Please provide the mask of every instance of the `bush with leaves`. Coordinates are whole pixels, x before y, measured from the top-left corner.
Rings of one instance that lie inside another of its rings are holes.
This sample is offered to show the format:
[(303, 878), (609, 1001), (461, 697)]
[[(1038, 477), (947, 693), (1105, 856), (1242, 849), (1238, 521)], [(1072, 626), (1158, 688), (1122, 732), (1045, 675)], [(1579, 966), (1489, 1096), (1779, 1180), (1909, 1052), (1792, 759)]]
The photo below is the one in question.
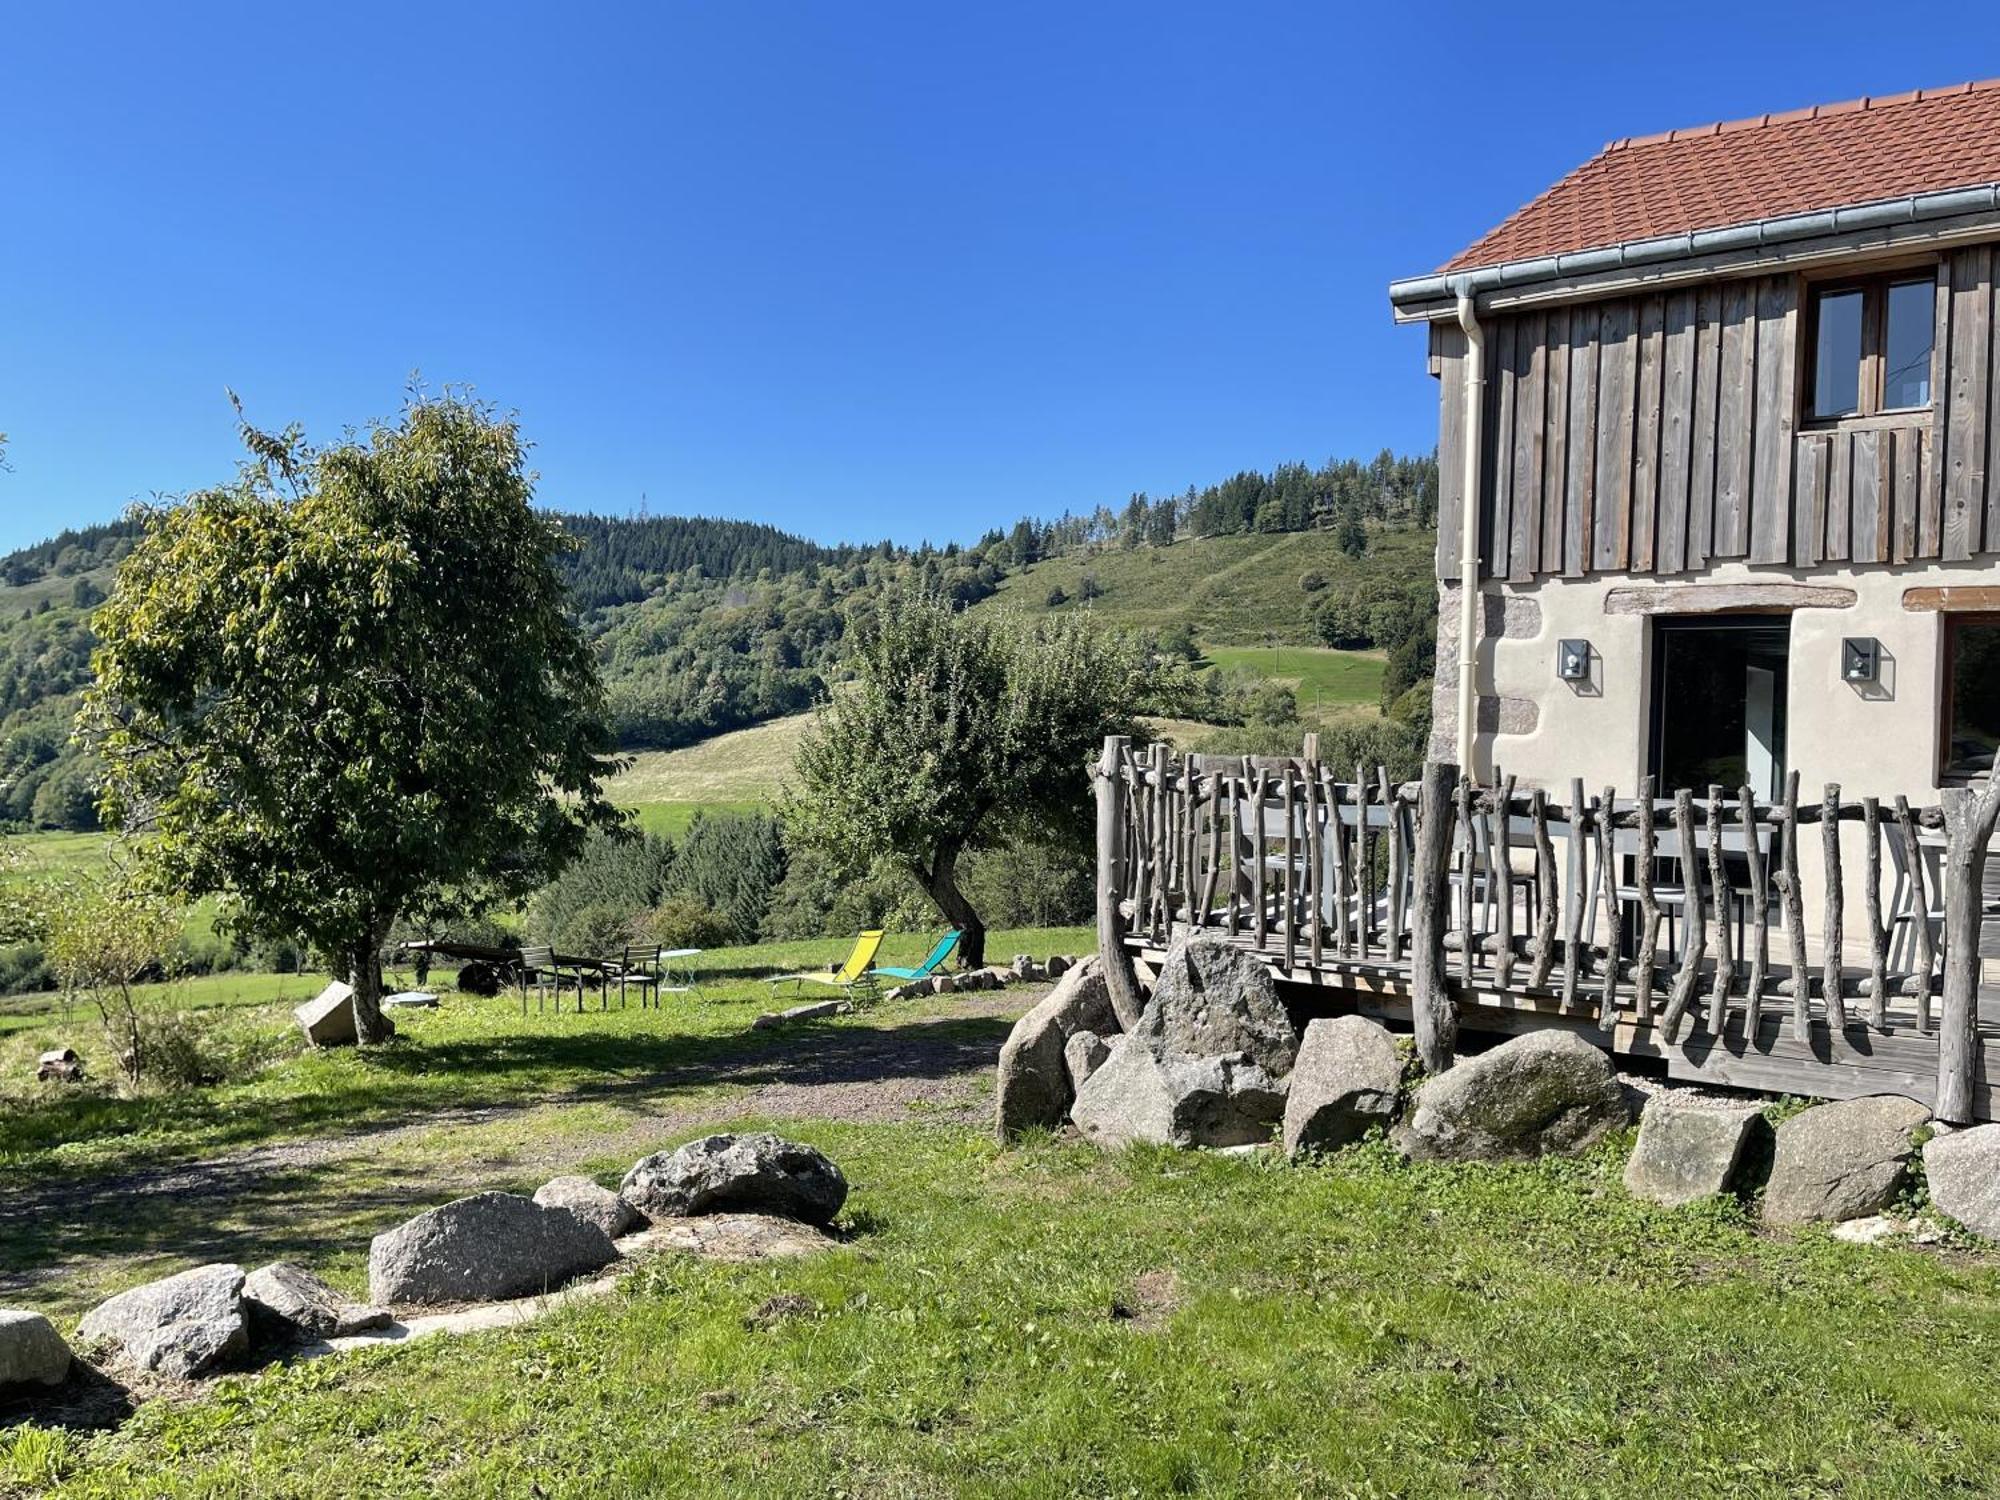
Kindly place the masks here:
[(640, 919), (640, 927), (646, 939), (664, 948), (712, 948), (732, 945), (738, 938), (728, 918), (703, 904), (698, 898), (683, 894), (671, 894)]
[(101, 875), (70, 874), (45, 884), (43, 920), (47, 958), (62, 990), (73, 1001), (87, 1002), (97, 1011), (112, 1049), (129, 1084), (144, 1082), (152, 1063), (153, 1043), (165, 1038), (163, 1008), (141, 986), (167, 976), (166, 966), (181, 937), (185, 912), (166, 896), (139, 887), (126, 871), (114, 870)]

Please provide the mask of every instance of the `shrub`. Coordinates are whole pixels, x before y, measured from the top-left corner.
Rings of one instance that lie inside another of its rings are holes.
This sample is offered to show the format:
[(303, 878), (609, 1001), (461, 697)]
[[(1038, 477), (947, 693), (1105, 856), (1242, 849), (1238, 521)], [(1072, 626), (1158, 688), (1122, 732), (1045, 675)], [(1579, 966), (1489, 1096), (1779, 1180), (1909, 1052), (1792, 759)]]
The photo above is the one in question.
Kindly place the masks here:
[(582, 907), (570, 914), (564, 926), (551, 935), (554, 946), (566, 953), (590, 957), (611, 957), (633, 940), (638, 914), (615, 902), (600, 902)]
[(1095, 888), (1094, 851), (1079, 845), (1067, 845), (1052, 841), (1023, 841), (1006, 846), (976, 851), (964, 860), (964, 880), (969, 898), (989, 922), (1002, 927), (1044, 927), (1088, 922), (1094, 914)]
[(1307, 571), (1300, 576), (1299, 586), (1303, 593), (1314, 594), (1326, 588), (1328, 580), (1323, 572), (1315, 569)]
[(642, 923), (647, 939), (665, 948), (710, 948), (728, 946), (736, 939), (728, 918), (704, 905), (697, 899), (686, 895), (670, 895), (644, 917)]

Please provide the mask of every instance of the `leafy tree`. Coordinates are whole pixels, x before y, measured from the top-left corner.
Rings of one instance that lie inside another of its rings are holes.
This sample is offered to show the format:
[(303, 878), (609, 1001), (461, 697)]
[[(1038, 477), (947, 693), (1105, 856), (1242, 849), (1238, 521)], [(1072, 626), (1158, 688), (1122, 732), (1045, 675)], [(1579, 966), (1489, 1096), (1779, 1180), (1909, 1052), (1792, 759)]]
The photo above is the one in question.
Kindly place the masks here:
[(1124, 639), (1102, 632), (1088, 614), (1045, 615), (1030, 621), (1005, 613), (966, 615), (933, 593), (908, 589), (891, 597), (855, 655), (856, 682), (831, 703), (801, 742), (795, 765), (798, 784), (783, 809), (792, 840), (853, 871), (878, 852), (893, 854), (951, 924), (962, 929), (961, 949), (967, 965), (984, 963), (985, 923), (960, 885), (959, 859), (971, 849), (1033, 834), (1081, 841), (1089, 822), (1089, 763), (1107, 734), (1127, 732), (1147, 675), (1141, 657)]
[(587, 645), (567, 615), (555, 559), (569, 544), (559, 524), (534, 510), (516, 422), (462, 396), (411, 399), (398, 417), (321, 451), (308, 448), (295, 428), (277, 437), (242, 426), (251, 457), (236, 482), (145, 513), (146, 530), (92, 621), (101, 641), (81, 725), (104, 755), (106, 821), (155, 830), (147, 847), (156, 880), (189, 894), (228, 893), (240, 924), (257, 935), (301, 934), (350, 973), (362, 1040), (382, 1041), (380, 948), (399, 915), (429, 920), (531, 892), (580, 849), (589, 830), (620, 825), (600, 783), (611, 770), (601, 688)]
[(87, 1000), (97, 1012), (127, 1081), (137, 1086), (148, 1073), (155, 1020), (142, 1000), (141, 981), (158, 975), (181, 934), (184, 913), (162, 894), (138, 888), (125, 871), (113, 870), (100, 876), (77, 874), (59, 878), (43, 893), (45, 940), (49, 962), (67, 996)]

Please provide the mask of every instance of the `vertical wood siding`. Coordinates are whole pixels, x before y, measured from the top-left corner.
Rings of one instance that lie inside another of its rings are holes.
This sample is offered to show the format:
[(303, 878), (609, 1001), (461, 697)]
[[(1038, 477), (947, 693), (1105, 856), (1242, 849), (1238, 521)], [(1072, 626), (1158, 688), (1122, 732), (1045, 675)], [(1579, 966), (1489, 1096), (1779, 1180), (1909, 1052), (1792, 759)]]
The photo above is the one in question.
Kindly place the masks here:
[[(2000, 459), (1991, 435), (2000, 422), (2000, 247), (1977, 246), (1949, 252), (1939, 265), (1930, 413), (1835, 428), (1800, 427), (1804, 319), (1798, 278), (1774, 275), (1488, 318), (1481, 555), (1489, 575), (1524, 583), (1540, 576), (1614, 572), (1673, 576), (1732, 559), (1768, 566), (1870, 565), (2000, 554)], [(1441, 377), (1439, 574), (1457, 579), (1464, 338), (1455, 327), (1439, 326), (1431, 344)]]

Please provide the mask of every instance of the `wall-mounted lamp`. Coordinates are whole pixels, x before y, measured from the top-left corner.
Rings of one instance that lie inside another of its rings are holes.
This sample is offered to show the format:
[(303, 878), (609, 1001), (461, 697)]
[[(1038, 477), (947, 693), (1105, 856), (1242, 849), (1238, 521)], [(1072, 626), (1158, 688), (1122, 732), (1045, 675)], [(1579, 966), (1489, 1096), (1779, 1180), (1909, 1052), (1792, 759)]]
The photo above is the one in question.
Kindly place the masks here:
[(1588, 640), (1574, 639), (1561, 639), (1558, 644), (1557, 673), (1559, 680), (1567, 682), (1587, 681), (1589, 677), (1591, 649)]
[(1842, 642), (1842, 677), (1845, 682), (1859, 684), (1872, 683), (1877, 680), (1880, 668), (1880, 645), (1878, 639), (1865, 638), (1844, 638)]

